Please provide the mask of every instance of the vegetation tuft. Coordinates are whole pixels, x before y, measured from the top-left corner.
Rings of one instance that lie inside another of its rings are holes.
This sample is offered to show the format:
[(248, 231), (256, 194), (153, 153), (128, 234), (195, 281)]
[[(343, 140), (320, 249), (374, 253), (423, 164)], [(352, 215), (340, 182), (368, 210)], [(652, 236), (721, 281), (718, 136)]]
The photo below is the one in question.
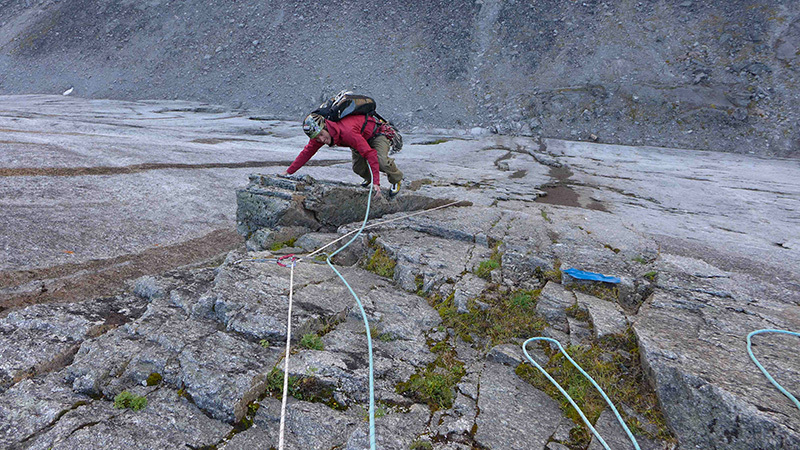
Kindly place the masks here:
[[(638, 344), (634, 333), (629, 329), (626, 333), (594, 343), (589, 349), (583, 346), (570, 346), (566, 349), (569, 354), (603, 389), (619, 410), (621, 403), (628, 406), (658, 428), (656, 435), (648, 435), (636, 417), (627, 417), (625, 421), (635, 434), (644, 434), (662, 440), (673, 440), (658, 406), (657, 399), (654, 391), (647, 382), (640, 362)], [(601, 412), (607, 407), (601, 395), (592, 385), (564, 356), (561, 352), (551, 350), (549, 346), (541, 346), (550, 358), (543, 367), (569, 394), (591, 422), (595, 424)], [(591, 434), (576, 411), (554, 385), (550, 383), (540, 371), (528, 363), (517, 366), (516, 374), (559, 402), (564, 413), (576, 423), (577, 427), (571, 432), (573, 443), (585, 446), (589, 444)]]
[(126, 390), (124, 390), (117, 395), (114, 399), (114, 407), (118, 409), (124, 409), (126, 408), (131, 409), (134, 411), (139, 411), (147, 406), (147, 400), (145, 397), (136, 395)]
[(154, 386), (160, 384), (162, 380), (162, 376), (158, 373), (154, 372), (150, 374), (146, 380), (146, 385), (149, 386)]
[(389, 278), (393, 278), (396, 264), (396, 261), (391, 258), (382, 248), (378, 247), (365, 265), (365, 269), (383, 277)]
[(320, 336), (314, 333), (308, 333), (303, 335), (300, 341), (300, 346), (307, 349), (316, 350), (324, 350), (324, 345)]
[(502, 256), (498, 249), (500, 243), (498, 243), (493, 247), (493, 251), (491, 257), (487, 260), (481, 261), (475, 271), (476, 275), (484, 279), (489, 280), (491, 279), (491, 272), (501, 266), (501, 260)]
[(434, 345), (431, 349), (437, 356), (436, 360), (410, 377), (408, 381), (400, 383), (395, 387), (398, 393), (409, 396), (420, 402), (426, 403), (434, 411), (440, 409), (447, 409), (452, 406), (455, 386), (466, 373), (463, 363), (457, 359), (456, 351), (444, 341)]
[(542, 330), (547, 326), (547, 322), (536, 313), (535, 308), (540, 290), (521, 290), (502, 295), (490, 290), (480, 299), (490, 307), (484, 310), (476, 306), (475, 302), (470, 302), (467, 313), (459, 314), (453, 300), (453, 295), (443, 300), (434, 297), (429, 299), (429, 303), (438, 310), (445, 326), (453, 329), (465, 342), (473, 342), (472, 335), (488, 338), (492, 346), (508, 342), (515, 338), (526, 338), (540, 335)]
[[(333, 397), (333, 392), (332, 388), (322, 385), (316, 378), (308, 376), (296, 377), (290, 376), (288, 380), (288, 395), (299, 400), (311, 402), (322, 403), (334, 409), (341, 410), (345, 410), (346, 406), (339, 404)], [(282, 399), (283, 391), (284, 375), (282, 370), (275, 366), (267, 376), (267, 394), (275, 398)]]
[(296, 241), (296, 238), (293, 238), (286, 241), (273, 243), (270, 247), (270, 251), (277, 251), (283, 248), (288, 247), (293, 247)]
[(657, 276), (657, 272), (655, 271), (651, 271), (644, 274), (643, 277), (651, 282), (655, 282)]

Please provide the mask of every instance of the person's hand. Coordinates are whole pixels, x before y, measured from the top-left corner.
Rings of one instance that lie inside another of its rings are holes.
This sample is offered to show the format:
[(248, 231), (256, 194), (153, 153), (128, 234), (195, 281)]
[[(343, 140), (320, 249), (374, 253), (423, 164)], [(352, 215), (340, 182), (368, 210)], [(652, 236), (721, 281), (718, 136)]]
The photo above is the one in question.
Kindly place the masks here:
[(279, 175), (282, 176), (288, 176), (289, 174), (287, 170), (285, 170)]
[(383, 199), (383, 196), (381, 191), (380, 186), (375, 186), (374, 189), (374, 193), (373, 198), (377, 200), (379, 199)]

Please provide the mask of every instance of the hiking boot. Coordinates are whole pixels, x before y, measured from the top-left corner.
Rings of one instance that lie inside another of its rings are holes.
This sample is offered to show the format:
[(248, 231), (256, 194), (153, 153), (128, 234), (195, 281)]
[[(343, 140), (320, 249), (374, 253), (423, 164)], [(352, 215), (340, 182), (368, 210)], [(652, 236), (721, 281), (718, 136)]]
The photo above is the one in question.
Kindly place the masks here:
[(360, 186), (365, 188), (369, 186), (370, 185), (370, 181), (368, 180), (363, 180)]
[(399, 193), (401, 185), (400, 181), (396, 182), (398, 183), (391, 184), (390, 188), (389, 197), (389, 198), (393, 198), (394, 197)]

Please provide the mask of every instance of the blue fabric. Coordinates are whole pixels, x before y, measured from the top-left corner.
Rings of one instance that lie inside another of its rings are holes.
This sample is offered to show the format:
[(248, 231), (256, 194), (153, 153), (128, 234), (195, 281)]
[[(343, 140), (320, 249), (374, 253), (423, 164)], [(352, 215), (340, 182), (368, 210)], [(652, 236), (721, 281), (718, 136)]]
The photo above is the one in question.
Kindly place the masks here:
[(562, 272), (576, 279), (598, 281), (617, 284), (621, 282), (620, 278), (611, 276), (607, 276), (602, 274), (584, 271), (574, 268), (570, 268)]

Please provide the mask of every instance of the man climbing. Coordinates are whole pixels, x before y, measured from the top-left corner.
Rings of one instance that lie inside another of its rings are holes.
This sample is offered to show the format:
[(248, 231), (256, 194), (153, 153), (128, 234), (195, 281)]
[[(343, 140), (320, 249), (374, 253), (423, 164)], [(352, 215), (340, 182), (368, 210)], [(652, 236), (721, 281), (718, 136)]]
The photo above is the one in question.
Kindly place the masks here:
[(370, 182), (370, 170), (374, 185), (376, 198), (381, 198), (380, 181), (379, 171), (384, 172), (390, 184), (389, 198), (394, 197), (399, 192), (403, 174), (396, 166), (393, 158), (388, 157), (391, 143), (384, 133), (391, 130), (386, 130), (384, 124), (379, 124), (373, 116), (355, 115), (349, 115), (337, 121), (326, 120), (322, 115), (311, 113), (305, 119), (303, 123), (303, 130), (310, 140), (283, 175), (293, 174), (299, 169), (325, 144), (332, 146), (346, 146), (351, 148), (352, 164), (353, 171), (363, 178), (362, 186), (367, 187)]

